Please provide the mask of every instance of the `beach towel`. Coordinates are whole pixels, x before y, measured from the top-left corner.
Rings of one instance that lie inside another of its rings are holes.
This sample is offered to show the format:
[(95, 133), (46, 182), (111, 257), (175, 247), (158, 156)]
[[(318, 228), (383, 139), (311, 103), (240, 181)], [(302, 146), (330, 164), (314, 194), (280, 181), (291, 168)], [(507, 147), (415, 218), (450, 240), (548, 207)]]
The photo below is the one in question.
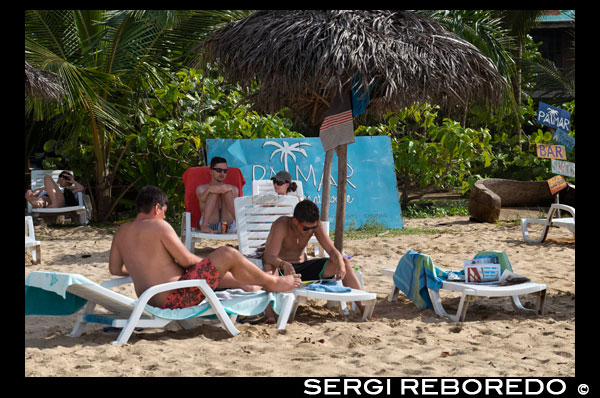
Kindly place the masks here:
[(327, 292), (342, 293), (351, 292), (352, 289), (348, 287), (344, 287), (340, 281), (331, 282), (315, 283), (311, 284), (306, 287), (306, 290), (311, 290), (316, 291)]
[(441, 270), (434, 265), (430, 256), (410, 249), (400, 260), (393, 276), (393, 280), (396, 287), (407, 295), (419, 309), (433, 308), (428, 289), (439, 291), (444, 281), (448, 279), (448, 272)]
[(40, 272), (32, 272), (25, 277), (25, 315), (69, 315), (75, 313), (87, 303), (87, 300), (72, 294), (66, 291), (68, 287), (73, 284), (93, 284), (95, 283), (77, 274), (71, 274)]
[[(27, 275), (25, 282), (25, 315), (72, 315), (86, 304), (87, 300), (72, 294), (66, 291), (71, 284), (97, 284), (80, 275), (60, 273), (34, 271)], [(276, 293), (268, 293), (264, 291), (254, 292), (246, 292), (240, 289), (230, 289), (215, 292), (227, 314), (248, 315), (255, 315), (263, 312), (270, 302), (278, 315), (283, 304)], [(163, 309), (148, 305), (144, 307), (149, 313), (164, 319), (179, 320), (191, 318), (200, 315), (208, 310), (211, 306), (204, 300), (199, 305), (177, 309)]]
[(352, 103), (350, 90), (341, 95), (337, 92), (331, 103), (330, 108), (320, 127), (319, 135), (324, 151), (327, 151), (341, 145), (355, 142), (352, 114)]
[[(444, 281), (451, 280), (460, 280), (464, 281), (464, 269), (457, 271), (446, 271), (435, 266), (430, 256), (410, 249), (400, 260), (393, 276), (393, 280), (396, 287), (407, 295), (417, 307), (423, 309), (428, 308), (432, 309), (433, 307), (429, 294), (428, 289), (439, 291)], [(482, 251), (476, 254), (475, 258), (490, 257), (496, 257), (501, 267), (501, 273), (505, 270), (512, 272), (512, 267), (505, 252), (492, 250), (490, 251)]]

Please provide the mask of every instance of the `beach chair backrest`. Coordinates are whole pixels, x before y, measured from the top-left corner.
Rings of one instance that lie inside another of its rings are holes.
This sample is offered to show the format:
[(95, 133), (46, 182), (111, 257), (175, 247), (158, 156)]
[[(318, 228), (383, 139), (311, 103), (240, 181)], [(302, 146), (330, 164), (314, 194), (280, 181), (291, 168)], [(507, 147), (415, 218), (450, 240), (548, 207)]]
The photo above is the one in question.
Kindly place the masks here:
[(73, 175), (73, 172), (69, 170), (64, 170), (31, 170), (31, 189), (34, 190), (40, 188), (44, 186), (44, 177), (47, 175), (51, 175), (54, 181), (57, 182), (59, 174), (66, 171)]
[(252, 200), (258, 196), (249, 196), (235, 198), (236, 220), (239, 248), (240, 252), (246, 255), (254, 253), (257, 247), (265, 243), (271, 228), (273, 222), (282, 216), (292, 216), (294, 208), (298, 202), (296, 197), (283, 195), (261, 195), (262, 198), (271, 198), (271, 202)]
[[(183, 180), (185, 188), (185, 195), (184, 200), (186, 212), (190, 212), (191, 216), (191, 228), (199, 228), (199, 224), (201, 215), (198, 199), (196, 195), (196, 186), (209, 183), (211, 179), (210, 166), (199, 166), (187, 169), (183, 175)], [(245, 180), (239, 168), (232, 167), (228, 167), (228, 172), (226, 177), (224, 183), (232, 185), (237, 187), (239, 192), (238, 196), (243, 196), (243, 187), (245, 183)]]
[[(259, 195), (261, 194), (275, 192), (272, 180), (268, 179), (264, 180), (253, 180), (252, 185), (252, 195)], [(304, 199), (303, 188), (302, 181), (296, 180), (292, 180), (297, 184), (297, 188), (295, 192), (289, 192), (288, 195), (291, 196), (297, 196), (299, 201)]]

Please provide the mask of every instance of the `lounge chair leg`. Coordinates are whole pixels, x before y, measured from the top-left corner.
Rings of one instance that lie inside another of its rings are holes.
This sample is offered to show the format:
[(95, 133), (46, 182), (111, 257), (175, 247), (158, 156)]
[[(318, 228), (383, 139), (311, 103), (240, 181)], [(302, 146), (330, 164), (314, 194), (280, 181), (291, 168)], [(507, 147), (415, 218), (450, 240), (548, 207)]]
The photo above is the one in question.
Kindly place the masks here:
[(460, 302), (457, 312), (458, 321), (463, 322), (464, 322), (469, 303), (474, 300), (474, 296), (463, 293)]
[(388, 299), (388, 301), (397, 301), (399, 292), (399, 289), (394, 285), (393, 285), (391, 294), (390, 295)]
[(280, 296), (283, 302), (279, 316), (277, 321), (276, 328), (279, 330), (285, 330), (287, 323), (290, 318), (291, 311), (294, 305), (294, 294), (281, 294)]
[(85, 306), (74, 327), (70, 334), (69, 332), (66, 336), (75, 337), (80, 337), (82, 333), (84, 327), (87, 322), (84, 321), (85, 315), (93, 313), (96, 303), (88, 302)]
[(540, 315), (544, 315), (545, 309), (546, 289), (542, 290), (543, 291), (538, 292), (538, 298), (536, 304), (536, 313)]
[(300, 296), (296, 296), (291, 310), (290, 315), (288, 322), (293, 322), (295, 317), (296, 312), (299, 306), (300, 305), (305, 303), (306, 301), (306, 297)]
[(360, 302), (364, 305), (364, 311), (362, 317), (362, 321), (364, 321), (371, 318), (373, 313), (376, 302), (376, 300), (367, 300), (369, 301), (364, 301)]

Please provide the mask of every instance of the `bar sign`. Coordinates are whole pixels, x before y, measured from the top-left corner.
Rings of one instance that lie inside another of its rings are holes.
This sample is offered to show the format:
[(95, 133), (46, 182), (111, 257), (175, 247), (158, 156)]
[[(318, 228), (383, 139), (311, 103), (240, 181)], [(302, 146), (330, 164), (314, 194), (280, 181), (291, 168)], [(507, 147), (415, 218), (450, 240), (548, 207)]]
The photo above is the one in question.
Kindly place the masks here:
[(551, 159), (551, 169), (553, 173), (569, 177), (575, 177), (575, 163), (569, 162), (553, 159)]
[(557, 159), (562, 160), (566, 160), (566, 151), (564, 145), (555, 145), (543, 144), (537, 143), (536, 146), (537, 156), (540, 158)]

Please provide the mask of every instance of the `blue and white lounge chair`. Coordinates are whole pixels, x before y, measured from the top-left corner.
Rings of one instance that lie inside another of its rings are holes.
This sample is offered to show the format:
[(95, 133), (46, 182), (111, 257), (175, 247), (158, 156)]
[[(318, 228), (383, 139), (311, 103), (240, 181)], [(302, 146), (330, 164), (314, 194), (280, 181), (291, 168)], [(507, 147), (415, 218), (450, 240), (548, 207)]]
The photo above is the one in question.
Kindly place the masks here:
[[(280, 330), (285, 329), (294, 301), (294, 295), (290, 293), (245, 292), (239, 289), (233, 289), (215, 293), (204, 280), (189, 280), (165, 283), (148, 288), (138, 299), (132, 299), (110, 289), (133, 281), (128, 277), (117, 278), (98, 284), (78, 274), (71, 274), (52, 272), (34, 271), (27, 275), (25, 282), (25, 315), (71, 315), (84, 308), (69, 336), (79, 338), (86, 323), (98, 323), (123, 329), (113, 344), (122, 344), (127, 342), (136, 327), (147, 328), (162, 328), (173, 321), (178, 322), (183, 328), (190, 328), (191, 324), (185, 320), (199, 317), (211, 323), (215, 322), (214, 315), (223, 328), (233, 337), (239, 333), (233, 323), (238, 315), (255, 315), (263, 312), (269, 302), (273, 302), (273, 307), (280, 315), (276, 326)], [(207, 298), (199, 305), (175, 310), (157, 308), (147, 304), (151, 297), (160, 292), (186, 287), (198, 287)], [(110, 313), (94, 314), (95, 305), (104, 306)]]

